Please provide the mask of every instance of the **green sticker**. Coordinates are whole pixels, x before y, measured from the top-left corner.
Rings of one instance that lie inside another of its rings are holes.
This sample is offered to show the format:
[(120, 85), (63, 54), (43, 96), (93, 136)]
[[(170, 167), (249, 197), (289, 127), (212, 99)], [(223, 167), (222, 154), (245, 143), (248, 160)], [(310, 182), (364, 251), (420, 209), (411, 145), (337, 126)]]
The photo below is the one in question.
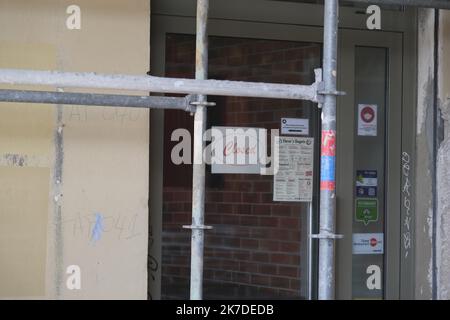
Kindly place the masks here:
[(366, 226), (371, 222), (376, 222), (378, 219), (378, 200), (376, 199), (356, 199), (356, 221), (363, 222)]

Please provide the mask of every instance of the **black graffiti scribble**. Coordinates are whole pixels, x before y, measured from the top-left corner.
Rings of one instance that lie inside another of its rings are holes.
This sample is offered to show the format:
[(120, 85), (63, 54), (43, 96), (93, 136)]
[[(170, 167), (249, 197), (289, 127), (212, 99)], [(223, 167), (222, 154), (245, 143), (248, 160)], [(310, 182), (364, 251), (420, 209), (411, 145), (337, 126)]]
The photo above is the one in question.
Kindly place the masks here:
[(151, 276), (153, 281), (155, 281), (155, 273), (157, 272), (158, 268), (159, 265), (157, 261), (153, 256), (149, 255), (148, 259), (149, 259), (148, 263), (150, 272), (150, 276)]
[[(158, 261), (150, 254), (148, 256), (148, 267), (150, 276), (152, 281), (156, 281), (156, 272), (158, 271), (159, 265)], [(149, 248), (151, 249), (153, 246), (154, 242), (153, 233), (153, 229), (151, 225), (149, 227)], [(152, 294), (151, 293), (149, 289), (148, 292), (148, 298), (149, 300), (153, 300)]]

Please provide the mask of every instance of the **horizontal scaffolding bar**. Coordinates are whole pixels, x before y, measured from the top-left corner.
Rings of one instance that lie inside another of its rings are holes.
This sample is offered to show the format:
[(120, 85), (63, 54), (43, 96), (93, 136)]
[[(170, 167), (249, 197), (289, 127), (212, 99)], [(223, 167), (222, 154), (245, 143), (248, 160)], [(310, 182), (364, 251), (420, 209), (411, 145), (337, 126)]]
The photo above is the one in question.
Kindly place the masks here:
[(372, 4), (381, 5), (394, 5), (411, 6), (429, 8), (446, 9), (450, 9), (450, 0), (351, 0), (352, 2), (363, 3), (368, 5)]
[(0, 69), (0, 84), (29, 85), (50, 86), (64, 88), (74, 87), (77, 88), (87, 88), (144, 91), (163, 93), (196, 94), (205, 95), (232, 96), (306, 100), (317, 102), (317, 83), (310, 85), (298, 85), (218, 80), (205, 80), (170, 78), (147, 76), (117, 75), (111, 75), (92, 73), (74, 73), (68, 72), (46, 71), (23, 70), (17, 69)]
[(78, 93), (66, 92), (31, 91), (27, 90), (4, 90), (0, 89), (0, 101), (7, 102), (16, 102), (39, 103), (51, 104), (72, 105), (101, 106), (111, 106), (137, 108), (168, 109), (177, 109), (195, 113), (196, 107), (191, 106), (191, 97), (167, 97), (127, 95), (105, 94)]

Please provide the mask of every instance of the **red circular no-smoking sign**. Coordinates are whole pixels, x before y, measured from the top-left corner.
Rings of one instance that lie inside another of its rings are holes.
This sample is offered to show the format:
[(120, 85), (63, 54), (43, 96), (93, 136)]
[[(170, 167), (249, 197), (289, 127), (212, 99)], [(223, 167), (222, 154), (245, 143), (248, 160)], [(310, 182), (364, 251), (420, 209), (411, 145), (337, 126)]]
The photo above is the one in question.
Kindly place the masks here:
[(362, 108), (360, 115), (361, 119), (366, 123), (370, 123), (374, 120), (375, 116), (375, 112), (373, 108), (369, 106), (366, 106)]

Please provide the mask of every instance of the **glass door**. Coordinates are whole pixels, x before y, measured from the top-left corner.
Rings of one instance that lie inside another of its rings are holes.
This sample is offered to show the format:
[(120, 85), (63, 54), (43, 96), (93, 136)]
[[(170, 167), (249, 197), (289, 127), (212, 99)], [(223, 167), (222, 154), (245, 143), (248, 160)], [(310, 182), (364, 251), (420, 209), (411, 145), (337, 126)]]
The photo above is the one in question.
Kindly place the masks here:
[(338, 233), (344, 234), (344, 239), (338, 241), (337, 262), (337, 289), (338, 297), (344, 299), (373, 299), (398, 298), (400, 235), (400, 174), (401, 140), (402, 78), (402, 34), (383, 32), (349, 31), (344, 29), (341, 34), (340, 88), (348, 94), (339, 99), (337, 137), (338, 141), (337, 160), (337, 221)]
[[(310, 269), (308, 226), (309, 204), (302, 202), (274, 201), (274, 177), (255, 174), (214, 174), (207, 165), (205, 213), (205, 223), (214, 227), (206, 232), (204, 263), (204, 299), (308, 299)], [(321, 28), (217, 20), (211, 19), (209, 25), (209, 78), (214, 79), (225, 79), (243, 81), (310, 84), (314, 82), (314, 68), (320, 68), (322, 59), (322, 33)], [(175, 164), (170, 161), (173, 148), (180, 141), (171, 141), (172, 134), (179, 129), (192, 133), (193, 117), (181, 111), (165, 111), (159, 122), (164, 124), (162, 174), (161, 265), (161, 299), (188, 299), (190, 262), (190, 232), (181, 227), (190, 223), (191, 215), (192, 166), (188, 164)], [(319, 110), (312, 103), (305, 101), (228, 97), (208, 97), (218, 105), (208, 108), (208, 129), (213, 127), (260, 128), (268, 130), (281, 128), (283, 118), (307, 121), (307, 129), (303, 136), (317, 138), (320, 128)], [(168, 77), (192, 78), (194, 74), (195, 50), (195, 20), (176, 17), (153, 17), (158, 26), (159, 45), (165, 49), (155, 56), (163, 67), (159, 72)], [(314, 192), (313, 209), (317, 210), (318, 192)], [(320, 144), (316, 144), (316, 160)], [(288, 133), (283, 136), (294, 136)]]

